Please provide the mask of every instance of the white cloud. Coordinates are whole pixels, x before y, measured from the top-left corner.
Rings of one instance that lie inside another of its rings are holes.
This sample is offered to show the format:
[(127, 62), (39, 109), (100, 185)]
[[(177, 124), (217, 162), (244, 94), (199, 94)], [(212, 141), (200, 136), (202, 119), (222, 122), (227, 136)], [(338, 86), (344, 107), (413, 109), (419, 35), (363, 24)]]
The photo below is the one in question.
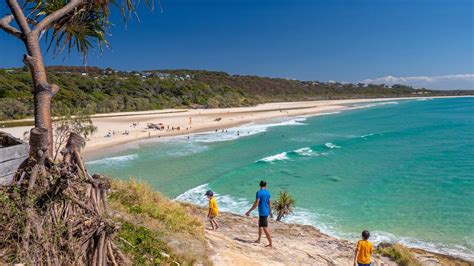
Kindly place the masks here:
[(370, 84), (382, 84), (391, 85), (398, 84), (409, 85), (417, 88), (444, 89), (467, 89), (474, 90), (474, 74), (457, 74), (455, 75), (427, 76), (421, 76), (401, 77), (389, 76), (381, 77), (373, 79), (366, 79), (361, 81), (361, 83)]

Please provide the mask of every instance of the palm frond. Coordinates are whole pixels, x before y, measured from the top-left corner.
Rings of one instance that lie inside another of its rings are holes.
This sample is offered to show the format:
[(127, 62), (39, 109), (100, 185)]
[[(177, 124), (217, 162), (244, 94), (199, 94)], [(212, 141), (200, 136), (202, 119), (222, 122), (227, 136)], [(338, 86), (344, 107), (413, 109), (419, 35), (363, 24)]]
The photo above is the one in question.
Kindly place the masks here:
[(279, 196), (273, 203), (273, 207), (277, 214), (277, 220), (279, 221), (284, 217), (293, 213), (294, 208), (295, 204), (295, 200), (288, 192), (284, 191), (280, 191)]
[[(110, 29), (112, 25), (109, 20), (111, 8), (119, 11), (126, 23), (136, 11), (140, 3), (140, 0), (84, 0), (74, 11), (70, 12), (53, 23), (45, 30), (44, 35), (48, 50), (53, 49), (56, 56), (65, 51), (69, 53), (76, 49), (86, 59), (91, 48), (98, 47), (100, 52), (109, 47), (107, 38), (110, 34)], [(28, 12), (28, 18), (34, 21), (39, 21), (68, 4), (70, 0), (26, 0), (24, 5)], [(143, 0), (148, 8), (153, 9), (155, 0)]]

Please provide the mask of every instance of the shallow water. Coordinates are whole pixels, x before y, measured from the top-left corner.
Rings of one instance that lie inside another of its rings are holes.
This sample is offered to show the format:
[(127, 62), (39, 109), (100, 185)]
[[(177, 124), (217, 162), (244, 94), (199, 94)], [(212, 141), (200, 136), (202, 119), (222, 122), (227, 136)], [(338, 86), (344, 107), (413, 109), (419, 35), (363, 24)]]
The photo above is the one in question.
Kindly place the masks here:
[(96, 158), (86, 164), (90, 170), (122, 178), (134, 176), (149, 183), (165, 195), (205, 205), (204, 191), (211, 188), (218, 194), (218, 202), (222, 210), (243, 213), (249, 208), (260, 179), (266, 179), (274, 196), (281, 190), (287, 190), (295, 197), (297, 206), (295, 213), (287, 221), (315, 225), (331, 235), (355, 240), (363, 229), (371, 230), (374, 241), (398, 241), (413, 246), (474, 259), (474, 152), (474, 98), (454, 98), (450, 99), (393, 101), (381, 103), (352, 105), (347, 111), (305, 118), (271, 121), (264, 124), (254, 124), (218, 133), (197, 134), (190, 137), (177, 137), (136, 142), (123, 151), (108, 154), (108, 158)]

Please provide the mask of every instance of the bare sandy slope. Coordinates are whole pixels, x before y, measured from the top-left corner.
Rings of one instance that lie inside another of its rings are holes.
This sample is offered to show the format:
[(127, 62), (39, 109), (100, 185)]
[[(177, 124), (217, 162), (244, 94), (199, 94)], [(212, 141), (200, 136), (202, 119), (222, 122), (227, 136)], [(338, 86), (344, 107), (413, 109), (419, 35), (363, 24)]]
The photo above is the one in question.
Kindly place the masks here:
[[(206, 230), (206, 237), (212, 250), (216, 251), (211, 259), (215, 265), (353, 265), (355, 243), (344, 240), (340, 240), (321, 233), (315, 227), (301, 225), (280, 223), (282, 222), (271, 221), (269, 226), (273, 237), (274, 248), (266, 248), (267, 241), (264, 236), (260, 244), (253, 243), (257, 235), (257, 218), (250, 218), (226, 213), (219, 216), (219, 221), (222, 227), (216, 231)], [(398, 265), (387, 258), (374, 257), (374, 265)]]
[[(270, 249), (265, 247), (267, 241), (264, 235), (260, 244), (253, 243), (257, 236), (257, 218), (225, 213), (219, 213), (218, 220), (221, 226), (217, 231), (209, 230), (210, 226), (206, 220), (206, 239), (214, 253), (210, 259), (216, 265), (316, 265), (354, 265), (355, 242), (335, 238), (324, 234), (312, 226), (285, 223), (273, 221), (269, 221), (269, 227), (272, 235), (274, 247)], [(445, 255), (437, 254), (418, 249), (411, 249), (412, 254), (422, 266), (456, 265), (463, 266), (474, 265), (474, 262), (470, 262)], [(377, 255), (372, 255), (372, 265), (398, 265), (388, 258)]]

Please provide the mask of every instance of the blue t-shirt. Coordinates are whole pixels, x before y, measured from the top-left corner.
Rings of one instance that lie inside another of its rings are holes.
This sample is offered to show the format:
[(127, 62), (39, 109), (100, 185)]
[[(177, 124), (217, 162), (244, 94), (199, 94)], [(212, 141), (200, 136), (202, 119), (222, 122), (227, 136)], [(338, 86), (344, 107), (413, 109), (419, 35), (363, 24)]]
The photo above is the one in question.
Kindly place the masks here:
[(270, 198), (271, 196), (267, 189), (260, 189), (256, 194), (256, 199), (259, 199), (258, 210), (259, 216), (269, 216), (270, 214)]

